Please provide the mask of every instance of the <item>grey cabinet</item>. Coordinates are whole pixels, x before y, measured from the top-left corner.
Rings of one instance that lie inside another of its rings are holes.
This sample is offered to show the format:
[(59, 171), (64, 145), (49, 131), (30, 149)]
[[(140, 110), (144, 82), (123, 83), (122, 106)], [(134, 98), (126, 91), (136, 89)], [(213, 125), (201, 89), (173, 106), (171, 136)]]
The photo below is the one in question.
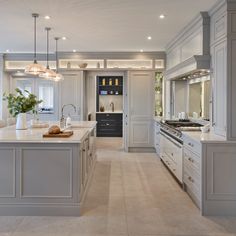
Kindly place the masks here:
[(236, 84), (235, 80), (236, 72), (236, 33), (236, 1), (223, 1), (211, 11), (211, 45), (212, 67), (213, 89), (213, 125), (215, 133), (224, 136), (229, 140), (236, 140), (236, 105), (235, 107), (236, 95), (235, 91), (236, 89)]
[(83, 113), (84, 107), (84, 89), (84, 76), (82, 70), (81, 72), (77, 72), (73, 74), (65, 74), (64, 76), (64, 80), (60, 82), (59, 92), (60, 96), (59, 97), (59, 113), (61, 116), (61, 108), (62, 106), (67, 104), (71, 104), (75, 105), (76, 109), (76, 113), (71, 107), (66, 107), (64, 111), (64, 115), (67, 116), (69, 113), (73, 121), (74, 120), (79, 121), (84, 119), (84, 111)]
[(212, 76), (213, 92), (212, 96), (213, 100), (213, 105), (212, 124), (214, 128), (214, 130), (216, 134), (226, 136), (226, 113), (227, 113), (226, 109), (227, 101), (226, 103), (227, 90), (226, 86), (227, 80), (226, 68), (227, 56), (227, 45), (226, 41), (222, 41), (212, 47), (212, 65), (213, 71)]
[(154, 73), (149, 71), (133, 71), (129, 72), (128, 81), (128, 106), (129, 138), (128, 143), (129, 141), (129, 147), (134, 147), (141, 148), (145, 147), (149, 148), (154, 146), (154, 126), (153, 122), (154, 110)]

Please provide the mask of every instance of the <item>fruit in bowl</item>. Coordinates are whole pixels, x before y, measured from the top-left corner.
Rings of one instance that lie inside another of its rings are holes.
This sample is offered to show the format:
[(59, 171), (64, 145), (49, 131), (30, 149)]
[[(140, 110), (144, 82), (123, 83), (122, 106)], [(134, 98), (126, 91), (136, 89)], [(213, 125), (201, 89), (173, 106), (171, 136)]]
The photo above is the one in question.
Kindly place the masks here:
[(78, 65), (80, 68), (86, 68), (88, 64), (86, 63), (82, 63)]

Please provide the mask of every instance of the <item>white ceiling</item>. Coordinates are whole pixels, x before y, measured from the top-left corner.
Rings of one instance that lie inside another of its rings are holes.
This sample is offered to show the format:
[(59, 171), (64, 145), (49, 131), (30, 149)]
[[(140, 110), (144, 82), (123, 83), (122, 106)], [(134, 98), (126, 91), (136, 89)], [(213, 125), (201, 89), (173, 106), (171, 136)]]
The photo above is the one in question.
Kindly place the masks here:
[[(33, 48), (33, 20), (31, 13), (38, 13), (42, 16), (38, 19), (38, 51), (45, 52), (46, 37), (44, 29), (46, 25), (52, 27), (51, 36), (51, 50), (53, 52), (55, 43), (52, 37), (65, 35), (69, 40), (59, 42), (60, 51), (71, 51), (76, 48), (79, 51), (138, 51), (142, 49), (145, 51), (159, 51), (164, 50), (165, 46), (178, 32), (182, 28), (201, 11), (206, 11), (210, 9), (217, 0), (36, 0), (0, 0), (0, 52), (4, 52), (8, 49), (12, 52), (32, 52)], [(163, 13), (167, 17), (163, 20), (159, 20), (159, 15)], [(45, 15), (50, 15), (51, 19), (46, 21), (43, 17)], [(146, 40), (148, 35), (152, 35), (152, 41)]]

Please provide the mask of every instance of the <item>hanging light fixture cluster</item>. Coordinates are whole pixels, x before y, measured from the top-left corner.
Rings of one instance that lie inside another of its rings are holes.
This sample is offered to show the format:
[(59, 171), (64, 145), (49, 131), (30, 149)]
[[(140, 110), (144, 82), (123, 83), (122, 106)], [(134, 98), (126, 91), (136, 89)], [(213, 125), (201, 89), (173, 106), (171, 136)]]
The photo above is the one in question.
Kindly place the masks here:
[(56, 40), (56, 72), (49, 68), (49, 31), (52, 29), (48, 27), (45, 28), (46, 31), (47, 43), (46, 42), (47, 48), (46, 53), (47, 59), (47, 63), (46, 68), (42, 65), (37, 63), (37, 57), (36, 38), (36, 21), (39, 16), (39, 15), (35, 13), (31, 15), (34, 19), (34, 59), (33, 64), (26, 66), (25, 70), (25, 74), (34, 75), (34, 76), (38, 76), (41, 78), (58, 82), (64, 79), (62, 75), (58, 73), (58, 47), (57, 43), (59, 39), (58, 37), (54, 39)]

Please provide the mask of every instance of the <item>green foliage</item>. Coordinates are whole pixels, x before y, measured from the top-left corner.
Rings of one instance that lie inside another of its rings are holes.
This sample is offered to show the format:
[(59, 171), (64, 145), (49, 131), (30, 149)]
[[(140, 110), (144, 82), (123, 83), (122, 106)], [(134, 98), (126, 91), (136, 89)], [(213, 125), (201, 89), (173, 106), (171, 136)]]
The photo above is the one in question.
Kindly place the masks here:
[(37, 113), (36, 106), (42, 102), (42, 100), (37, 100), (37, 97), (33, 94), (26, 90), (23, 91), (28, 95), (26, 97), (19, 88), (15, 88), (16, 94), (13, 94), (11, 93), (7, 95), (4, 92), (3, 99), (4, 101), (8, 101), (8, 107), (10, 114), (14, 117), (21, 113), (26, 113), (32, 111), (33, 115)]

